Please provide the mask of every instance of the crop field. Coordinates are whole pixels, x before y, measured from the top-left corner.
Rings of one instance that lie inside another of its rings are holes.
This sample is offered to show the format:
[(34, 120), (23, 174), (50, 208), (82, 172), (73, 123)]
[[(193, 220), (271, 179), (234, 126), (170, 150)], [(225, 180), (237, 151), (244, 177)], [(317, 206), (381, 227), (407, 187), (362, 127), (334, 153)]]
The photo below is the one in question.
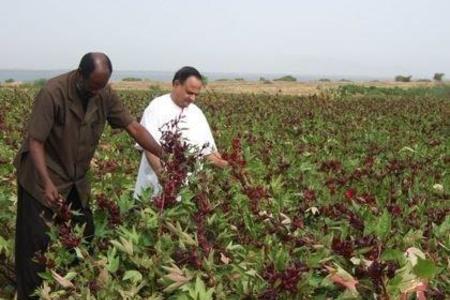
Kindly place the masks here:
[[(95, 237), (90, 244), (81, 238), (81, 229), (54, 225), (50, 229), (51, 243), (47, 252), (36, 254), (36, 259), (47, 265), (43, 285), (38, 292), (43, 299), (398, 299), (450, 299), (450, 88), (445, 86), (415, 87), (409, 89), (342, 85), (324, 93), (302, 96), (277, 94), (227, 93), (204, 91), (197, 103), (207, 117), (219, 150), (232, 166), (224, 170), (205, 165), (199, 169), (184, 149), (170, 149), (164, 195), (153, 200), (148, 196), (136, 201), (132, 197), (140, 156), (131, 138), (124, 132), (106, 127), (92, 163), (90, 174), (92, 189), (91, 201), (96, 227)], [(14, 298), (14, 248), (16, 181), (13, 159), (20, 146), (36, 88), (0, 88), (0, 298)], [(156, 88), (141, 90), (120, 90), (119, 95), (138, 120), (151, 98), (164, 92)], [(178, 178), (187, 169), (193, 173), (187, 182)]]

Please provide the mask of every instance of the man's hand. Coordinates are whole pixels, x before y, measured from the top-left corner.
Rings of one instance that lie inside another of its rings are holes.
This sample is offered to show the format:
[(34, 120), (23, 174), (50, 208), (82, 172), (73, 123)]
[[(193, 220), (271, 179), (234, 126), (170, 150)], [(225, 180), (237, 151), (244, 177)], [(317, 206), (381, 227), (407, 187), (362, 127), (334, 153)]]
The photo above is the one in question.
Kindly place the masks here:
[(44, 195), (47, 206), (51, 208), (53, 207), (57, 207), (58, 205), (62, 200), (60, 195), (59, 194), (57, 189), (53, 183), (53, 182), (50, 181), (46, 183), (44, 187)]
[(141, 125), (138, 122), (134, 121), (126, 127), (126, 130), (141, 147), (155, 155), (161, 158), (163, 155), (163, 151), (162, 147), (158, 144), (149, 132)]
[(224, 160), (221, 156), (219, 152), (214, 152), (206, 156), (206, 159), (212, 164), (217, 167), (221, 168), (225, 168), (229, 166), (229, 165), (228, 161)]

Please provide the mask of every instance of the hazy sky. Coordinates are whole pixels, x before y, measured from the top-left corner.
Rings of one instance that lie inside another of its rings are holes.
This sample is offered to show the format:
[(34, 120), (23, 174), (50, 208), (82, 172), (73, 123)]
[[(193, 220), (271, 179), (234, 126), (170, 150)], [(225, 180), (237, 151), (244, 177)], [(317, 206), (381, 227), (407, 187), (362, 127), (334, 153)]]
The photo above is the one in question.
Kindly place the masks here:
[(183, 65), (194, 65), (202, 71), (217, 72), (284, 73), (323, 75), (357, 75), (390, 76), (398, 74), (411, 74), (415, 77), (430, 77), (435, 72), (450, 73), (450, 0), (376, 0), (258, 1), (197, 1), (151, 0), (133, 1), (112, 0), (106, 1), (84, 1), (42, 0), (38, 1), (0, 0), (0, 69), (66, 69), (76, 67), (83, 53), (94, 50), (107, 52), (117, 70), (153, 70), (172, 71)]

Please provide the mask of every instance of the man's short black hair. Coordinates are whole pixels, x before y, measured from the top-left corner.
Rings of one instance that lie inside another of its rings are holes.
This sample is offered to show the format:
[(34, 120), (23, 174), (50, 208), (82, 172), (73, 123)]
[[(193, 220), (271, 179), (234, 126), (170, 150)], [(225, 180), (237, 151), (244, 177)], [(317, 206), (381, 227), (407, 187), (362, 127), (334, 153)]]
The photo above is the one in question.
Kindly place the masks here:
[(199, 71), (193, 67), (189, 66), (185, 66), (178, 70), (175, 74), (172, 81), (173, 84), (177, 81), (182, 84), (190, 77), (193, 76), (202, 81), (203, 81), (203, 78)]
[[(90, 53), (85, 54), (82, 58), (79, 65), (79, 70), (82, 75), (85, 79), (89, 78), (92, 73), (95, 69), (95, 65), (94, 54), (93, 52), (88, 52)], [(112, 69), (112, 64), (109, 58), (106, 54), (103, 54), (106, 61), (106, 64), (109, 69), (111, 75), (112, 74), (113, 68)]]

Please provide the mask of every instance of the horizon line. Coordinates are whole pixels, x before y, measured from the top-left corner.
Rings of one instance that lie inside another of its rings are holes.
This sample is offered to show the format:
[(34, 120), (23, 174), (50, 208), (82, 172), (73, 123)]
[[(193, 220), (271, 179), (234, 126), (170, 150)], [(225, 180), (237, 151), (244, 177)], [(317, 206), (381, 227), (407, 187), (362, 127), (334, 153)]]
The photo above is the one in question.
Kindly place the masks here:
[[(378, 75), (370, 74), (352, 74), (322, 73), (304, 73), (304, 74), (296, 72), (271, 72), (263, 71), (265, 72), (243, 71), (201, 71), (201, 73), (208, 74), (225, 74), (256, 75), (296, 75), (302, 77), (345, 77), (355, 77), (376, 78), (380, 78), (384, 79), (397, 76), (398, 75), (405, 75), (414, 77), (419, 78), (423, 78), (420, 76), (418, 77), (412, 73), (401, 73), (394, 75), (389, 75), (383, 74)], [(29, 68), (31, 69), (23, 68), (0, 68), (0, 71), (19, 71), (36, 72), (49, 71), (53, 72), (58, 71), (64, 71), (73, 70), (76, 68), (53, 68), (49, 69), (43, 68), (44, 69)], [(165, 73), (169, 73), (171, 74), (175, 71), (171, 70), (164, 70), (142, 69), (113, 69), (113, 74), (116, 72), (148, 72)], [(430, 73), (431, 78), (435, 73)]]

